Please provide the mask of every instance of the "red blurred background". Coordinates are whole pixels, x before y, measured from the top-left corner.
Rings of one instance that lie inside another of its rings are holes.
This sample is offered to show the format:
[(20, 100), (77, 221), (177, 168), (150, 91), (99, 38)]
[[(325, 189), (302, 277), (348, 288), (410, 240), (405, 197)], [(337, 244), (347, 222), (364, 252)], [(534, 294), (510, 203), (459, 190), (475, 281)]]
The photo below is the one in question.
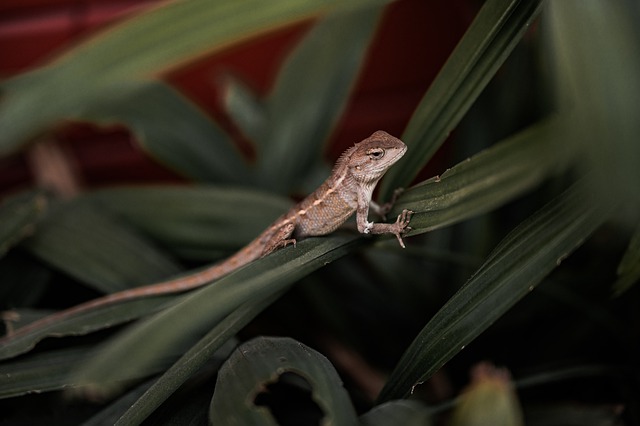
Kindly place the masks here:
[[(328, 153), (332, 160), (346, 147), (380, 128), (399, 136), (420, 99), (474, 16), (478, 4), (469, 0), (401, 0), (389, 5), (344, 115), (333, 134)], [(43, 65), (58, 54), (84, 38), (110, 25), (160, 3), (148, 0), (4, 0), (0, 5), (0, 77), (4, 79)], [(161, 77), (190, 98), (213, 118), (245, 148), (250, 146), (238, 133), (221, 109), (219, 76), (229, 73), (237, 75), (259, 94), (267, 94), (283, 59), (312, 23), (306, 22), (270, 33), (235, 46), (215, 55), (205, 57)], [(101, 128), (87, 123), (65, 123), (52, 132), (50, 138), (62, 147), (72, 160), (82, 185), (89, 188), (119, 183), (180, 181), (179, 177), (157, 163), (138, 148), (127, 129), (122, 127)], [(34, 174), (30, 168), (27, 154), (23, 152), (0, 160), (0, 194), (22, 189), (34, 183)]]

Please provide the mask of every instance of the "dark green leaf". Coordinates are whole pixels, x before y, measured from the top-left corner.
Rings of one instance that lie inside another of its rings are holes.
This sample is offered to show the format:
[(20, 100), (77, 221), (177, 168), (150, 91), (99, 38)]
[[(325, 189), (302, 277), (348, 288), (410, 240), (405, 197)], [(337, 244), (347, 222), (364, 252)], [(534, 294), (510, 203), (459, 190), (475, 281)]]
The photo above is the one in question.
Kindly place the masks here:
[(264, 104), (269, 121), (263, 137), (258, 139), (258, 163), (261, 183), (271, 182), (269, 186), (279, 190), (287, 189), (308, 172), (321, 156), (321, 149), (343, 110), (381, 13), (381, 7), (369, 7), (349, 13), (335, 13), (318, 22), (288, 58), (279, 74), (272, 93)]
[(89, 285), (105, 293), (110, 293), (135, 286), (143, 285), (180, 272), (180, 267), (162, 252), (132, 229), (117, 222), (105, 212), (88, 203), (69, 202), (60, 206), (42, 222), (36, 234), (23, 244), (31, 252), (48, 263)]
[[(176, 299), (176, 295), (132, 300), (126, 302), (104, 306), (74, 315), (59, 317), (53, 320), (39, 314), (30, 315), (31, 319), (46, 321), (32, 324), (25, 324), (24, 318), (19, 318), (18, 325), (27, 327), (23, 329), (17, 329), (15, 333), (2, 338), (0, 348), (0, 360), (14, 357), (30, 350), (41, 340), (50, 336), (56, 336), (83, 335), (98, 330), (115, 326), (154, 312)], [(19, 310), (17, 315), (22, 315), (23, 310)]]
[[(38, 393), (69, 388), (75, 385), (72, 379), (72, 374), (79, 364), (85, 362), (91, 357), (96, 356), (88, 347), (72, 347), (70, 348), (45, 352), (21, 358), (15, 361), (0, 364), (0, 398), (8, 398), (30, 393)], [(151, 368), (147, 366), (137, 371), (137, 379), (163, 370), (177, 356), (166, 354), (161, 363)]]
[(130, 224), (164, 246), (170, 248), (180, 255), (198, 253), (203, 253), (196, 258), (210, 260), (222, 254), (227, 254), (249, 242), (281, 214), (292, 205), (289, 200), (263, 192), (240, 188), (224, 188), (200, 186), (196, 187), (159, 187), (134, 187), (113, 189), (98, 191), (86, 196), (90, 202), (98, 203), (123, 218)]
[(553, 173), (567, 164), (570, 153), (562, 145), (563, 135), (561, 118), (556, 117), (537, 124), (495, 145), (483, 152), (447, 170), (443, 175), (428, 180), (405, 191), (391, 213), (396, 215), (403, 209), (409, 209), (416, 212), (411, 221), (412, 233), (426, 232), (452, 224), (491, 210), (532, 188)]
[(184, 175), (197, 181), (226, 183), (245, 184), (251, 181), (251, 171), (234, 146), (233, 141), (213, 122), (184, 97), (167, 85), (152, 81), (136, 81), (116, 84), (108, 87), (101, 93), (101, 101), (87, 106), (85, 111), (74, 117), (109, 123), (123, 123), (132, 129), (138, 142), (152, 155), (160, 161)]
[(292, 373), (304, 379), (311, 386), (311, 399), (320, 406), (323, 413), (323, 424), (348, 425), (358, 425), (354, 409), (338, 375), (329, 361), (319, 353), (290, 338), (257, 338), (240, 346), (220, 370), (210, 412), (210, 423), (215, 424), (238, 425), (276, 425), (267, 408), (257, 406), (255, 400), (259, 393), (282, 377), (283, 373)]
[(422, 330), (400, 360), (379, 398), (383, 401), (406, 396), (418, 385), (429, 377), (529, 292), (552, 270), (593, 232), (610, 214), (613, 205), (594, 198), (583, 183), (574, 186), (559, 198), (553, 201), (520, 225), (507, 236), (489, 256), (484, 264), (462, 288), (456, 293)]
[(0, 364), (0, 398), (7, 398), (34, 392), (41, 392), (61, 389), (72, 384), (68, 380), (71, 371), (80, 360), (86, 360), (88, 349), (84, 348), (72, 348), (42, 353), (12, 362)]
[(391, 184), (406, 187), (423, 167), (445, 140), (513, 49), (532, 20), (537, 15), (541, 5), (541, 0), (526, 1), (520, 0), (487, 0), (484, 4), (471, 25), (456, 48), (442, 68), (414, 113), (402, 137), (409, 147), (409, 153), (393, 168), (389, 171), (387, 178), (382, 184), (380, 193), (381, 199), (388, 199), (395, 188)]

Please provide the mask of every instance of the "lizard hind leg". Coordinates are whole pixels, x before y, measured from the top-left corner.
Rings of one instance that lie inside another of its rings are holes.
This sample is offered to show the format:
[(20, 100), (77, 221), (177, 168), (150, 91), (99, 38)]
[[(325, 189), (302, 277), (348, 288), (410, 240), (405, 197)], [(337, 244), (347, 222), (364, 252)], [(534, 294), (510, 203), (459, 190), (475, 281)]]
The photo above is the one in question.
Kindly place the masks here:
[(296, 245), (296, 239), (291, 237), (295, 229), (295, 223), (290, 222), (273, 230), (265, 240), (263, 244), (263, 249), (261, 255), (263, 257), (280, 248), (282, 248), (290, 244)]

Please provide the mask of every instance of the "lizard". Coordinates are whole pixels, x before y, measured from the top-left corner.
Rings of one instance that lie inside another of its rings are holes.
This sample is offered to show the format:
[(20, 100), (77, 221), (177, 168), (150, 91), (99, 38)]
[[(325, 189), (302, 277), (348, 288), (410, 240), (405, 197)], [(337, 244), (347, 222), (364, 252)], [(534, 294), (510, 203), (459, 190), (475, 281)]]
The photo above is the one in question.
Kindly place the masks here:
[(413, 211), (404, 209), (394, 223), (375, 223), (368, 220), (369, 209), (384, 218), (399, 192), (395, 193), (391, 202), (381, 206), (372, 201), (373, 190), (386, 171), (405, 154), (407, 147), (402, 141), (383, 131), (376, 131), (369, 137), (349, 148), (339, 157), (329, 177), (313, 192), (277, 219), (256, 238), (227, 259), (193, 274), (145, 286), (125, 290), (100, 297), (53, 314), (19, 328), (3, 337), (0, 342), (75, 315), (105, 306), (145, 297), (183, 292), (203, 286), (246, 265), (251, 262), (267, 255), (279, 248), (295, 243), (302, 238), (325, 235), (334, 231), (355, 213), (358, 232), (365, 234), (394, 234), (401, 247), (405, 247), (401, 234), (410, 230), (409, 224)]

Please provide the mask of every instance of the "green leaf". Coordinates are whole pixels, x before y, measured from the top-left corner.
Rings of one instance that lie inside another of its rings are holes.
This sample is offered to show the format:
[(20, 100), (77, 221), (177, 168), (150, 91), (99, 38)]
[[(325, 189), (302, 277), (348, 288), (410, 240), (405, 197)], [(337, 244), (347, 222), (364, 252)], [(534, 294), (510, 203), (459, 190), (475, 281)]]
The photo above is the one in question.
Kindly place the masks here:
[(560, 197), (547, 205), (511, 232), (488, 257), (485, 263), (471, 278), (443, 307), (422, 330), (404, 354), (379, 397), (380, 402), (407, 396), (418, 385), (429, 377), (529, 292), (551, 271), (592, 233), (610, 214), (613, 204), (594, 199), (583, 182), (575, 185)]
[(556, 117), (541, 122), (501, 142), (448, 170), (444, 174), (421, 183), (405, 191), (391, 213), (396, 215), (403, 209), (409, 209), (416, 212), (411, 221), (412, 234), (427, 232), (458, 222), (488, 211), (513, 199), (541, 182), (559, 169), (565, 168), (570, 158), (570, 152), (563, 147), (563, 122), (561, 117)]
[(48, 208), (49, 201), (43, 191), (28, 191), (5, 199), (0, 207), (0, 257), (4, 256), (9, 249), (33, 233), (36, 229), (36, 225), (43, 217)]
[(239, 306), (250, 301), (255, 302), (267, 298), (286, 289), (297, 280), (323, 265), (344, 255), (352, 246), (358, 242), (358, 238), (335, 235), (329, 238), (318, 238), (305, 240), (292, 247), (279, 250), (240, 269), (203, 288), (184, 296), (181, 301), (147, 320), (136, 324), (122, 334), (117, 336), (102, 349), (101, 355), (82, 367), (78, 373), (78, 378), (82, 383), (91, 384), (98, 392), (116, 382), (127, 379), (141, 365), (153, 362), (166, 351), (177, 346), (183, 347), (188, 342), (195, 342), (208, 330), (215, 326)]
[(211, 405), (209, 421), (213, 424), (240, 425), (277, 425), (268, 409), (256, 405), (255, 399), (268, 385), (276, 382), (286, 373), (292, 373), (304, 379), (311, 386), (311, 397), (324, 413), (322, 424), (349, 425), (357, 425), (355, 411), (338, 375), (332, 365), (325, 357), (308, 347), (289, 338), (268, 338), (260, 337), (246, 343), (238, 348), (220, 370), (213, 399)]
[(213, 356), (226, 343), (232, 340), (233, 336), (275, 300), (279, 298), (281, 294), (277, 294), (260, 300), (256, 303), (246, 303), (238, 308), (218, 324), (187, 352), (169, 369), (138, 399), (128, 407), (116, 424), (123, 425), (140, 423), (144, 420), (155, 410), (174, 392), (199, 370), (210, 363)]
[[(72, 379), (72, 373), (77, 366), (85, 362), (91, 357), (96, 355), (88, 347), (71, 347), (66, 349), (49, 351), (20, 358), (14, 361), (0, 364), (0, 398), (7, 398), (32, 393), (39, 393), (56, 390), (61, 390), (75, 385)], [(163, 358), (163, 362), (151, 368), (147, 366), (137, 371), (137, 379), (164, 370), (176, 354)]]
[(505, 0), (487, 0), (484, 4), (471, 25), (443, 67), (416, 109), (401, 138), (409, 147), (409, 152), (387, 175), (380, 188), (380, 199), (388, 199), (395, 188), (391, 184), (406, 187), (443, 143), (513, 49), (540, 9), (542, 1)]
[[(8, 81), (3, 84), (4, 97), (0, 106), (0, 126), (3, 130), (3, 136), (0, 140), (0, 155), (13, 151), (60, 119), (70, 116), (92, 104), (99, 103), (107, 88), (121, 82), (157, 76), (206, 53), (218, 52), (233, 44), (276, 28), (324, 13), (329, 9), (345, 6), (340, 0), (284, 0), (265, 2), (258, 0), (224, 0), (212, 2), (208, 0), (192, 0), (187, 2), (169, 2), (139, 14), (103, 32), (72, 49), (43, 69)], [(348, 7), (379, 2), (375, 0), (350, 1)]]
[(360, 422), (362, 426), (394, 426), (398, 425), (409, 426), (429, 426), (431, 423), (431, 410), (418, 401), (404, 400), (394, 400), (376, 406), (360, 417)]
[[(16, 311), (20, 317), (18, 323), (22, 329), (18, 328), (15, 332), (0, 339), (0, 360), (11, 358), (29, 351), (41, 340), (50, 336), (60, 337), (74, 335), (83, 335), (106, 328), (118, 325), (157, 311), (162, 307), (167, 305), (176, 299), (176, 295), (131, 300), (116, 304), (111, 304), (70, 316), (58, 317), (54, 320), (42, 315), (29, 315), (34, 320), (32, 324), (27, 323), (28, 318), (24, 318), (23, 310)], [(34, 322), (40, 319), (45, 322)]]
[(203, 186), (191, 187), (147, 186), (145, 187), (126, 187), (96, 191), (85, 196), (86, 201), (100, 205), (124, 219), (128, 223), (163, 246), (182, 256), (186, 255), (193, 258), (210, 261), (242, 246), (252, 240), (274, 220), (291, 206), (290, 200), (259, 191), (242, 188), (227, 188)]
[(630, 289), (635, 284), (640, 280), (640, 226), (636, 228), (636, 229), (629, 243), (629, 245), (618, 267), (617, 272), (618, 278), (613, 286), (614, 296), (619, 296)]
[(0, 398), (8, 398), (31, 393), (58, 390), (70, 385), (68, 380), (70, 372), (79, 361), (86, 358), (87, 348), (72, 348), (42, 353), (12, 362), (0, 364)]
[(106, 123), (123, 123), (133, 130), (138, 143), (157, 159), (187, 177), (203, 182), (235, 183), (245, 184), (251, 181), (251, 171), (234, 145), (233, 141), (213, 122), (178, 92), (166, 85), (156, 81), (136, 81), (119, 83), (106, 87), (101, 93), (100, 102), (87, 105), (85, 110), (73, 117)]
[(381, 13), (381, 7), (370, 7), (357, 10), (351, 13), (334, 13), (317, 23), (287, 59), (278, 75), (273, 91), (264, 104), (268, 120), (264, 136), (258, 139), (258, 160), (260, 182), (269, 182), (269, 186), (279, 190), (287, 189), (308, 172), (321, 156), (321, 149), (345, 107), (347, 100)]
[(70, 202), (59, 206), (42, 222), (36, 234), (24, 243), (24, 247), (44, 261), (102, 292), (109, 293), (153, 282), (179, 272), (181, 268), (171, 259), (132, 229), (115, 221), (105, 212), (87, 203)]

